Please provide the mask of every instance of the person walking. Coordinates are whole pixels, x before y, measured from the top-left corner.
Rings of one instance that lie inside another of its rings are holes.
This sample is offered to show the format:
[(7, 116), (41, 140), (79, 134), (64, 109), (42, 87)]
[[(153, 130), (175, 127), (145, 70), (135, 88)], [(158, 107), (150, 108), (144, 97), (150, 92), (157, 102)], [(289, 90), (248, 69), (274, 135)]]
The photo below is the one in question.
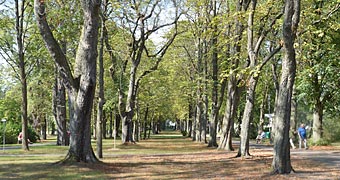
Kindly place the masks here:
[(302, 146), (302, 142), (304, 144), (304, 148), (307, 149), (308, 149), (307, 144), (307, 133), (305, 127), (304, 123), (303, 125), (302, 123), (298, 129), (299, 141), (299, 148), (300, 150)]

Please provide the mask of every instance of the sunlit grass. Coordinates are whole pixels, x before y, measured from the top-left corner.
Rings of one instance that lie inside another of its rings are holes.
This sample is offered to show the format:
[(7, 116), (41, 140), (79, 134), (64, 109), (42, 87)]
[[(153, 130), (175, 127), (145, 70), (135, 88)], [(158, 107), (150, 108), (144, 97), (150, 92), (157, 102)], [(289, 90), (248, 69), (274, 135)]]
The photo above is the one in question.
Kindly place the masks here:
[[(4, 151), (0, 151), (0, 175), (1, 179), (11, 178), (22, 179), (88, 179), (94, 178), (99, 179), (106, 179), (107, 177), (101, 172), (90, 165), (82, 164), (62, 166), (55, 163), (65, 158), (69, 147), (55, 145), (56, 140), (55, 136), (49, 136), (47, 140), (30, 145), (30, 151), (23, 151), (20, 144), (9, 145), (19, 149), (9, 149)], [(191, 153), (200, 152), (203, 150), (212, 151), (200, 143), (194, 143), (189, 139), (184, 137), (177, 132), (166, 133), (158, 135), (152, 135), (151, 139), (141, 140), (135, 144), (133, 143), (124, 146), (118, 138), (114, 147), (114, 139), (103, 139), (103, 154), (104, 158), (100, 161), (107, 162), (111, 162), (121, 155), (147, 155), (168, 154)], [(95, 154), (96, 152), (96, 140), (92, 139), (91, 141)], [(164, 144), (168, 144), (165, 147)]]
[[(119, 139), (116, 140), (116, 148), (114, 148), (114, 139), (103, 139), (103, 158), (99, 160), (105, 163), (93, 164), (78, 163), (63, 165), (55, 164), (65, 158), (69, 147), (55, 145), (56, 138), (53, 136), (48, 139), (30, 146), (30, 151), (24, 151), (20, 149), (16, 149), (0, 151), (0, 179), (177, 179), (209, 179), (231, 177), (242, 179), (242, 175), (251, 174), (246, 179), (252, 177), (260, 178), (262, 174), (270, 172), (271, 154), (269, 150), (265, 156), (262, 151), (253, 151), (255, 159), (249, 160), (233, 159), (236, 152), (232, 152), (218, 151), (214, 148), (208, 148), (206, 144), (194, 142), (189, 138), (184, 137), (178, 132), (162, 132), (161, 134), (152, 136), (151, 139), (143, 140), (134, 144), (123, 145)], [(298, 161), (294, 161), (296, 169), (304, 166), (306, 162), (301, 165)], [(96, 140), (91, 140), (94, 152), (96, 153)], [(316, 168), (312, 163), (309, 168)], [(321, 172), (321, 167), (317, 170)], [(214, 171), (210, 170), (214, 167)]]

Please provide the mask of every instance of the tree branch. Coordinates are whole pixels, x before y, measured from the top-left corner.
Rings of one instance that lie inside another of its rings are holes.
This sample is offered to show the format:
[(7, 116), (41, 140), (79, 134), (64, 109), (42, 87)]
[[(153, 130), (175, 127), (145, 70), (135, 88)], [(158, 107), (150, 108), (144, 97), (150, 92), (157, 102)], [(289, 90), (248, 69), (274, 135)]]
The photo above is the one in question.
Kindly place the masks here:
[(65, 79), (65, 83), (66, 87), (72, 88), (72, 89), (76, 87), (77, 85), (74, 79), (69, 65), (67, 59), (65, 55), (61, 49), (58, 43), (54, 37), (48, 24), (46, 20), (45, 1), (43, 0), (34, 0), (34, 5), (35, 15), (40, 33), (42, 35), (43, 39), (45, 42), (46, 46), (51, 54), (52, 58), (56, 61), (59, 67), (61, 76)]

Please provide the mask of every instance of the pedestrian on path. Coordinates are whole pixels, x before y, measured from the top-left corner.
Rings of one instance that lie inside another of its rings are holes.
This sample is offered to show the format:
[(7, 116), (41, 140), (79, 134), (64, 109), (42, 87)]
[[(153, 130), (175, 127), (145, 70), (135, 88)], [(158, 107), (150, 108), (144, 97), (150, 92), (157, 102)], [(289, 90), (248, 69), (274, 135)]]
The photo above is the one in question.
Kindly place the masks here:
[(308, 149), (307, 144), (307, 133), (306, 131), (304, 123), (303, 125), (302, 123), (298, 129), (299, 139), (299, 148), (300, 150), (302, 146), (302, 142), (304, 144), (304, 148), (307, 149)]

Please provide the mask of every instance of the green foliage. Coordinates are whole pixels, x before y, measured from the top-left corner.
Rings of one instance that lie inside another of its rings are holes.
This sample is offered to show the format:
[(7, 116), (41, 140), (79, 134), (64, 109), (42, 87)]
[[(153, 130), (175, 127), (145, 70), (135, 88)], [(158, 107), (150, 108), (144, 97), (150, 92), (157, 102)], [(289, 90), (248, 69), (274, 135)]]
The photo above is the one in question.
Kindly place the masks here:
[(20, 94), (16, 93), (18, 92), (17, 86), (13, 87), (10, 87), (12, 88), (8, 91), (6, 93), (5, 97), (0, 99), (0, 117), (3, 118), (7, 119), (7, 121), (18, 123), (20, 122), (21, 113), (20, 115), (21, 109), (20, 110), (21, 104)]
[[(21, 131), (21, 124), (11, 122), (7, 122), (6, 124), (5, 131), (5, 140), (6, 144), (15, 144), (18, 142), (17, 139), (18, 136)], [(39, 136), (30, 125), (28, 128), (28, 137), (31, 142), (37, 142), (38, 139), (40, 139)], [(1, 127), (0, 138), (1, 145), (3, 142), (3, 137), (4, 123), (2, 123), (0, 127)]]
[(324, 132), (324, 138), (330, 140), (332, 142), (340, 141), (340, 122), (338, 118), (336, 117), (340, 117), (338, 115), (334, 116), (333, 116), (330, 114), (328, 114), (325, 118), (323, 126)]
[(323, 138), (315, 142), (311, 142), (311, 145), (316, 146), (326, 146), (331, 144), (330, 140)]
[[(6, 123), (5, 140), (6, 144), (13, 144), (17, 143), (17, 137), (20, 131), (21, 127), (21, 125), (17, 123), (8, 122)], [(3, 131), (5, 127), (3, 122), (1, 125), (1, 133), (0, 135), (1, 139), (0, 140), (2, 145), (3, 141)]]

